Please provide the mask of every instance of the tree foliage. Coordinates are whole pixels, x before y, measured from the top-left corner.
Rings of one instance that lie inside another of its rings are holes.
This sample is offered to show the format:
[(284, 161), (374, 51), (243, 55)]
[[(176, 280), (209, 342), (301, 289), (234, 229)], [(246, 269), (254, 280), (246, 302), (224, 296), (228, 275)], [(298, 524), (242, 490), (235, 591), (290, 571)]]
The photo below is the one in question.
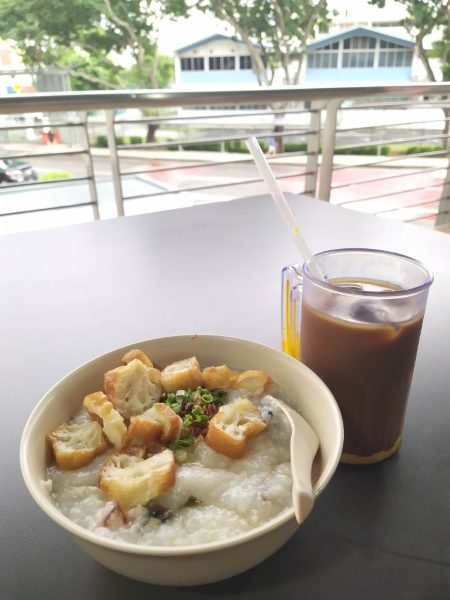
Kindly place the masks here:
[[(158, 27), (163, 16), (188, 16), (193, 8), (212, 15), (228, 23), (247, 46), (254, 68), (261, 83), (271, 83), (275, 67), (283, 68), (286, 83), (298, 83), (301, 68), (307, 42), (319, 31), (326, 31), (329, 22), (326, 0), (72, 0), (0, 0), (0, 38), (14, 40), (25, 64), (31, 67), (56, 66), (69, 68), (74, 89), (105, 87), (114, 88), (131, 87), (159, 87), (167, 84), (172, 72), (166, 58), (160, 66), (157, 51)], [(132, 55), (134, 66), (128, 70), (118, 67), (111, 58), (112, 53)]]
[(211, 15), (229, 24), (238, 36), (246, 45), (252, 59), (253, 67), (261, 83), (265, 84), (272, 83), (274, 68), (282, 67), (286, 84), (298, 84), (307, 42), (319, 32), (326, 31), (330, 22), (326, 0), (199, 0), (195, 2), (186, 0), (170, 8), (175, 15), (180, 8), (187, 15), (191, 7)]
[[(14, 40), (25, 64), (30, 67), (55, 66), (69, 68), (75, 89), (103, 87), (118, 88), (134, 86), (149, 88), (167, 84), (168, 70), (167, 60), (164, 60), (164, 69), (159, 69), (157, 50), (158, 26), (164, 11), (164, 2), (151, 0), (64, 0), (0, 0), (0, 38)], [(120, 68), (112, 58), (114, 52), (118, 54), (128, 53), (135, 63), (131, 69)], [(177, 1), (170, 0), (175, 6)]]
[[(434, 56), (440, 59), (443, 80), (450, 80), (450, 0), (396, 0), (407, 8), (407, 15), (402, 24), (416, 40), (416, 49), (430, 81), (436, 81), (436, 77), (430, 63), (430, 58)], [(444, 122), (442, 145), (448, 150), (450, 130), (450, 112), (449, 108), (443, 108)], [(434, 44), (433, 50), (427, 52), (424, 46), (424, 38), (431, 33), (440, 33), (440, 38)], [(373, 3), (383, 8), (386, 0), (369, 0)]]
[[(415, 38), (416, 42), (417, 53), (423, 64), (430, 81), (436, 81), (436, 77), (431, 66), (429, 58), (435, 56), (441, 58), (442, 72), (445, 79), (450, 79), (450, 0), (397, 0), (398, 3), (404, 5), (407, 11), (407, 15), (403, 22), (403, 24), (409, 33)], [(424, 39), (427, 35), (441, 31), (441, 39), (435, 43), (433, 52), (427, 52), (424, 46)], [(373, 4), (378, 6), (384, 8), (386, 0), (368, 0)]]

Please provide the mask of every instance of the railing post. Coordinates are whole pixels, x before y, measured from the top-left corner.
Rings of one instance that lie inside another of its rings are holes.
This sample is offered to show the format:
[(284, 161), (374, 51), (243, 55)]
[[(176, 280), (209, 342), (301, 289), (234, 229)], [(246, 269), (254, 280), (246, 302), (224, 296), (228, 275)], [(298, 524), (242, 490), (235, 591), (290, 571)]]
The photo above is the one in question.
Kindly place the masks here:
[(441, 198), (439, 204), (438, 212), (435, 224), (435, 227), (439, 227), (450, 223), (450, 146), (449, 144), (448, 153), (448, 161), (446, 175), (443, 186)]
[(89, 192), (93, 207), (94, 218), (98, 220), (100, 219), (95, 174), (91, 150), (91, 146), (89, 137), (88, 124), (87, 112), (85, 111), (80, 114), (81, 121), (83, 125), (83, 130), (85, 137), (85, 144), (86, 152), (85, 156), (86, 160), (86, 171), (88, 182)]
[(121, 182), (120, 167), (115, 136), (114, 121), (115, 110), (105, 110), (106, 124), (106, 129), (109, 152), (110, 152), (110, 160), (112, 175), (115, 200), (116, 204), (117, 216), (124, 216), (123, 194)]
[(324, 102), (315, 101), (311, 103), (310, 121), (308, 133), (306, 137), (307, 149), (307, 158), (305, 168), (306, 173), (305, 178), (304, 194), (316, 195), (318, 168), (318, 159), (320, 148), (321, 111), (324, 107)]
[(332, 99), (327, 105), (327, 112), (325, 125), (323, 135), (321, 164), (320, 169), (318, 198), (329, 202), (330, 198), (332, 173), (336, 134), (337, 112), (342, 102), (342, 99)]

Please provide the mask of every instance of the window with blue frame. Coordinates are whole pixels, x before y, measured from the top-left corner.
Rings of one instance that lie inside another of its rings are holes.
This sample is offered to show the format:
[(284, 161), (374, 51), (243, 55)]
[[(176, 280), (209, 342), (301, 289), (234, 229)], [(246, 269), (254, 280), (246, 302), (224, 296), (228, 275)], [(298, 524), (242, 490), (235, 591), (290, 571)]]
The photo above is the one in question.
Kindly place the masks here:
[(375, 62), (375, 58), (376, 38), (365, 36), (357, 36), (343, 40), (342, 63), (342, 67), (347, 68), (360, 68), (373, 67)]
[(307, 62), (307, 68), (313, 69), (362, 68), (393, 67), (411, 67), (413, 59), (413, 50), (403, 45), (378, 39), (370, 36), (354, 36), (324, 46), (308, 53)]
[(400, 67), (411, 66), (413, 58), (413, 51), (402, 46), (401, 45), (381, 40), (380, 43), (379, 66), (384, 67)]
[(204, 57), (185, 57), (180, 60), (181, 71), (200, 71), (204, 70)]
[(252, 69), (252, 60), (250, 56), (246, 55), (239, 57), (239, 66), (240, 70)]
[(321, 49), (309, 54), (307, 64), (308, 68), (337, 68), (338, 62), (339, 41), (334, 43), (323, 47)]
[(209, 57), (209, 70), (235, 70), (235, 56), (218, 56), (216, 57)]

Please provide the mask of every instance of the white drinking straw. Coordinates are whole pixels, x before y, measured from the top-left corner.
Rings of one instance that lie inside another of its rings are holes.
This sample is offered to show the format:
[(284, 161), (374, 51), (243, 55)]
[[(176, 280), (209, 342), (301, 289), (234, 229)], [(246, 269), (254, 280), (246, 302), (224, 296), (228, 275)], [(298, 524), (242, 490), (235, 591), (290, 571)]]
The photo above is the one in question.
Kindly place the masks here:
[(312, 273), (323, 281), (324, 277), (303, 236), (292, 212), (280, 188), (256, 138), (251, 136), (246, 141), (248, 147), (254, 159), (256, 166), (264, 180), (283, 219), (288, 227), (296, 245), (305, 262), (309, 261)]

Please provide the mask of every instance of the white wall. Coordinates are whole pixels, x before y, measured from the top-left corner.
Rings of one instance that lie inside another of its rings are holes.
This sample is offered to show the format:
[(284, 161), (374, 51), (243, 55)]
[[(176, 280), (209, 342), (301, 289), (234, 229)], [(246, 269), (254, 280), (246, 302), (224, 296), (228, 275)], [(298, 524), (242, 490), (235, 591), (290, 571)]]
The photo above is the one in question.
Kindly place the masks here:
[[(239, 56), (249, 56), (249, 51), (245, 44), (229, 39), (217, 39), (184, 51), (185, 52), (175, 54), (175, 87), (181, 86), (184, 87), (189, 86), (194, 88), (199, 85), (219, 85), (226, 84), (230, 86), (249, 85), (253, 85), (257, 83), (256, 76), (253, 71), (247, 70), (240, 70), (239, 61)], [(212, 57), (235, 57), (235, 70), (218, 70), (210, 71), (208, 58)], [(204, 58), (204, 70), (200, 71), (181, 71), (181, 58)]]

